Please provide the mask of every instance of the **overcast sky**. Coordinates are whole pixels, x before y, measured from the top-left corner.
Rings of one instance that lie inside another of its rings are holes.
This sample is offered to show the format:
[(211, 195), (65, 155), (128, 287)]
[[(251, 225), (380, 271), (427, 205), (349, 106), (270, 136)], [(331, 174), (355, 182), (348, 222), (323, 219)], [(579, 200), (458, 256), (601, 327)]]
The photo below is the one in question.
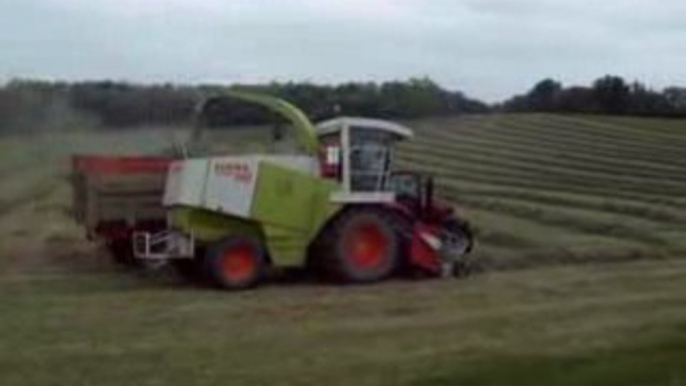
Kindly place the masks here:
[(686, 0), (239, 0), (0, 0), (0, 81), (18, 77), (77, 80), (109, 78), (145, 82), (259, 82), (273, 80), (307, 80), (317, 82), (403, 79), (413, 76), (429, 76), (448, 88), (461, 90), (492, 102), (526, 90), (543, 77), (553, 77), (568, 83), (588, 83), (597, 77), (609, 73), (646, 81), (654, 87), (686, 83)]

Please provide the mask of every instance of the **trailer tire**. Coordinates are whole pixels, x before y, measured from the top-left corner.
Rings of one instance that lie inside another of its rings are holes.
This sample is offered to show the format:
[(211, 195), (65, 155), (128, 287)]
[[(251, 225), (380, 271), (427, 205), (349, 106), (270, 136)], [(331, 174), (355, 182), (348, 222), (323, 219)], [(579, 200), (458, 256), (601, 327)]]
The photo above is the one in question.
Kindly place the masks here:
[(403, 238), (394, 225), (397, 219), (391, 211), (370, 207), (361, 207), (346, 210), (322, 235), (322, 251), (328, 255), (319, 257), (324, 259), (327, 272), (339, 281), (350, 283), (368, 283), (382, 280), (390, 276), (399, 268), (403, 251)]
[(107, 245), (107, 248), (111, 256), (112, 260), (116, 265), (127, 268), (137, 268), (137, 262), (133, 254), (131, 240), (127, 238), (123, 239), (118, 239), (110, 241)]
[(254, 287), (263, 279), (266, 273), (268, 262), (266, 251), (260, 242), (244, 237), (229, 237), (208, 247), (203, 264), (205, 272), (213, 284), (219, 288), (233, 290), (240, 290)]

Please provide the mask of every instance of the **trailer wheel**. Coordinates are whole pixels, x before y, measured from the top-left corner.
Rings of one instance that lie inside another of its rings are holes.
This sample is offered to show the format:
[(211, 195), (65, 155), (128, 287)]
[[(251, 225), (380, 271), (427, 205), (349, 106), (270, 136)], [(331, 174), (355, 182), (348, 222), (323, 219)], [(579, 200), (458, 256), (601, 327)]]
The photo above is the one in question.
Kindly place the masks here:
[(250, 239), (241, 237), (231, 237), (210, 246), (206, 251), (204, 264), (207, 273), (213, 283), (220, 288), (235, 290), (245, 289), (253, 287), (263, 278), (266, 272), (267, 264), (267, 260), (265, 250), (260, 243)]
[(127, 238), (124, 239), (119, 239), (110, 241), (107, 245), (107, 248), (112, 258), (112, 261), (117, 265), (128, 268), (137, 268), (136, 260), (133, 254), (131, 240)]
[(392, 274), (399, 266), (402, 249), (402, 238), (393, 225), (395, 220), (393, 215), (384, 210), (372, 208), (355, 208), (347, 211), (323, 235), (323, 251), (329, 255), (325, 257), (327, 269), (336, 278), (345, 282), (360, 283), (366, 283), (378, 281), (386, 278)]

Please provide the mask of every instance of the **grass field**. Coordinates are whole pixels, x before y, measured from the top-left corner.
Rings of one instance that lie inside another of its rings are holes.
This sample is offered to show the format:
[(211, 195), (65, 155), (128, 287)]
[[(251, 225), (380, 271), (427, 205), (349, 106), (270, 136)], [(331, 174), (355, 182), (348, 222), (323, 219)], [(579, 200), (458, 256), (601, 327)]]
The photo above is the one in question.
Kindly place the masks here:
[(269, 385), (273, 384), (522, 385), (686, 385), (686, 121), (603, 117), (540, 115), (498, 115), (426, 120), (411, 123), (418, 131), (416, 140), (401, 147), (402, 165), (430, 172), (438, 177), (440, 192), (456, 204), (477, 227), (479, 246), (472, 258), (486, 270), (465, 280), (415, 282), (398, 281), (360, 288), (303, 283), (274, 283), (256, 291), (230, 294), (189, 287), (167, 274), (134, 274), (114, 269), (97, 246), (83, 241), (83, 233), (68, 217), (69, 188), (65, 178), (70, 152), (134, 153), (152, 152), (169, 144), (172, 136), (156, 131), (132, 131), (122, 135), (79, 133), (37, 137), (0, 139), (2, 187), (0, 191), (0, 346), (0, 385)]
[(407, 166), (436, 174), (444, 195), (461, 206), (478, 227), (481, 246), (476, 257), (483, 264), (501, 267), (537, 266), (544, 263), (631, 259), (649, 257), (657, 258), (683, 254), (686, 242), (686, 122), (600, 117), (539, 115), (489, 116), (421, 122), (418, 139), (403, 146), (401, 158)]

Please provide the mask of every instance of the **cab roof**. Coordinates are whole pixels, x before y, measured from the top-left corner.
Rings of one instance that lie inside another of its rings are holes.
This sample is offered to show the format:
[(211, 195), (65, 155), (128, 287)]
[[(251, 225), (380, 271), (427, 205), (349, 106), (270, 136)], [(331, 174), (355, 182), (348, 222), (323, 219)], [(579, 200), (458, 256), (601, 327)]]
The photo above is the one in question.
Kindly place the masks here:
[(393, 122), (377, 119), (358, 117), (340, 117), (319, 123), (316, 126), (317, 135), (320, 136), (339, 132), (345, 127), (354, 127), (358, 129), (369, 130), (374, 130), (391, 133), (397, 136), (401, 139), (412, 138), (414, 134), (411, 129)]

